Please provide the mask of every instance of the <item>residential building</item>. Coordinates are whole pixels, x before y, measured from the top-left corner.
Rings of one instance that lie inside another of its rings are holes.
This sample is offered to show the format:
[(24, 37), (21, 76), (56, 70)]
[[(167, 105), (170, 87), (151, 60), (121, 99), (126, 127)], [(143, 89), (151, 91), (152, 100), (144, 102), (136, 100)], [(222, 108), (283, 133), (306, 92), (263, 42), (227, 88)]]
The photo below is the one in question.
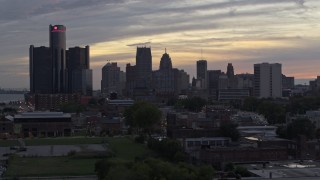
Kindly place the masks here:
[(261, 98), (277, 98), (282, 97), (282, 75), (281, 64), (277, 63), (273, 64), (266, 63), (262, 63), (260, 64), (254, 64), (254, 96)]

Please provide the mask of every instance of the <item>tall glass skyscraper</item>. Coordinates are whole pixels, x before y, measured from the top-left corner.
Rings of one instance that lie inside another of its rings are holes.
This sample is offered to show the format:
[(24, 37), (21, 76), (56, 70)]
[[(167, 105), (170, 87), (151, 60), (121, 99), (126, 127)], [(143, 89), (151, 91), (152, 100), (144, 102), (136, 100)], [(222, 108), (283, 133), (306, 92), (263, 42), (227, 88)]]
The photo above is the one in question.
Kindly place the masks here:
[(67, 88), (67, 82), (66, 61), (66, 27), (62, 25), (49, 25), (50, 49), (51, 47), (52, 55), (53, 76), (53, 89), (54, 93), (67, 93), (68, 89)]

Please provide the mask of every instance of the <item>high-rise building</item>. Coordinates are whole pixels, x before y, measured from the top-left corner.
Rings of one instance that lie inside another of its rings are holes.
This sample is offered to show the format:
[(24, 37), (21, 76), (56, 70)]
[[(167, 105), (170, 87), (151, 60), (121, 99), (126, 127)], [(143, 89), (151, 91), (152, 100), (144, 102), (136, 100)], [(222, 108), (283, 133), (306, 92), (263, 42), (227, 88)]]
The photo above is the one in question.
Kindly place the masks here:
[(205, 60), (200, 60), (198, 61), (197, 62), (197, 79), (200, 80), (201, 80), (201, 87), (202, 89), (206, 89), (207, 87), (208, 80), (207, 75), (207, 61)]
[(151, 48), (143, 47), (137, 47), (136, 58), (136, 82), (135, 86), (138, 88), (144, 88), (149, 89), (151, 88), (152, 76), (152, 61)]
[(53, 87), (54, 93), (67, 93), (67, 81), (66, 60), (66, 27), (62, 25), (51, 25), (49, 26), (50, 44), (50, 48), (52, 52), (53, 75)]
[(227, 74), (228, 78), (233, 78), (234, 76), (234, 69), (232, 63), (228, 63), (227, 70)]
[(120, 67), (117, 66), (117, 63), (112, 63), (108, 62), (102, 69), (102, 73), (101, 88), (101, 92), (105, 97), (109, 96), (110, 93), (114, 92), (118, 93), (119, 89), (118, 87), (120, 83)]
[(137, 47), (136, 58), (136, 65), (132, 66), (131, 64), (127, 64), (126, 69), (126, 84), (125, 82), (126, 95), (137, 99), (150, 99), (153, 93), (152, 80), (152, 61), (151, 48), (143, 47)]
[(165, 52), (161, 58), (159, 70), (171, 70), (172, 68), (172, 62), (170, 57), (169, 54), (166, 53), (166, 49)]
[(172, 96), (174, 96), (175, 92), (175, 83), (174, 72), (172, 68), (172, 64), (170, 56), (165, 52), (162, 57), (161, 57), (159, 70), (153, 72), (153, 87), (155, 91), (157, 96), (167, 97)]
[(33, 94), (37, 93), (44, 94), (48, 94), (53, 93), (53, 72), (51, 51), (50, 48), (42, 46), (40, 47), (35, 47), (31, 44), (29, 51), (29, 58), (30, 62), (29, 63), (30, 70), (29, 76), (30, 74), (30, 92)]
[(282, 75), (282, 88), (285, 89), (293, 89), (294, 87), (294, 77), (288, 77), (284, 75)]
[(125, 86), (126, 92), (125, 94), (130, 97), (132, 97), (134, 93), (133, 92), (135, 87), (136, 73), (136, 66), (132, 66), (129, 62), (126, 66), (126, 84)]
[[(49, 99), (54, 96), (56, 97), (55, 101), (57, 106), (53, 108), (53, 104), (48, 102), (48, 105), (52, 104), (52, 107), (46, 107), (46, 110), (55, 109), (65, 103), (78, 103), (79, 99), (77, 99), (77, 102), (70, 98), (64, 98), (74, 95), (78, 97), (85, 95), (92, 96), (92, 70), (89, 69), (89, 47), (83, 48), (75, 47), (66, 51), (66, 27), (62, 25), (49, 25), (49, 47), (35, 47), (31, 44), (29, 53), (30, 63), (30, 92), (32, 97), (40, 97), (39, 95), (45, 99)], [(34, 102), (37, 110), (42, 110), (39, 105), (42, 101), (35, 100)], [(61, 100), (65, 99), (65, 101)]]
[(273, 98), (282, 97), (282, 75), (281, 64), (277, 63), (273, 64), (266, 63), (262, 63), (260, 64), (254, 64), (254, 96), (261, 98), (269, 98), (269, 97)]
[(86, 95), (91, 96), (92, 94), (92, 70), (90, 70), (89, 45), (84, 48), (79, 47), (69, 48), (66, 52), (67, 56), (67, 73), (68, 71), (67, 78), (68, 76), (67, 88), (69, 93), (79, 93), (83, 95)]

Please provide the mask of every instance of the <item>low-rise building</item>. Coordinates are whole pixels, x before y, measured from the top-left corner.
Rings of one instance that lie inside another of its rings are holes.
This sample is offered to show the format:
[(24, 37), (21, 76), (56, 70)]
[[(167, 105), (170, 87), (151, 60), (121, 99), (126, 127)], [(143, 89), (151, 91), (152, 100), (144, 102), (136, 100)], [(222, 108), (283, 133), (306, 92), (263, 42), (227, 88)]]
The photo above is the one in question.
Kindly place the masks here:
[(66, 113), (60, 112), (28, 112), (24, 113), (18, 114), (14, 116), (14, 131), (16, 134), (20, 134), (20, 136), (25, 137), (47, 137), (66, 136), (70, 136), (71, 134), (71, 115)]

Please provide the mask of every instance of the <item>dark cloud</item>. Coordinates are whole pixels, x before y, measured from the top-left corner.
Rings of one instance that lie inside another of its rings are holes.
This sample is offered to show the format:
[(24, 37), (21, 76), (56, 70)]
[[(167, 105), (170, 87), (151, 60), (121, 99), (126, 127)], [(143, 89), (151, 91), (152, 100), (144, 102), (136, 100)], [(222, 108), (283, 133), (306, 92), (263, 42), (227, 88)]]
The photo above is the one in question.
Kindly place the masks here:
[[(228, 54), (238, 54), (249, 59), (237, 59), (247, 64), (261, 59), (267, 61), (276, 61), (287, 62), (291, 59), (320, 59), (314, 42), (304, 37), (313, 35), (308, 32), (319, 29), (318, 21), (319, 17), (311, 12), (317, 12), (320, 5), (318, 1), (290, 0), (232, 0), (218, 1), (170, 0), (80, 0), (52, 0), (48, 1), (38, 0), (0, 0), (0, 41), (3, 45), (0, 51), (0, 76), (8, 75), (12, 82), (4, 81), (0, 78), (0, 86), (12, 86), (21, 85), (28, 86), (25, 74), (19, 78), (20, 72), (28, 72), (28, 49), (30, 44), (48, 46), (48, 24), (65, 24), (67, 28), (67, 47), (90, 45), (101, 42), (123, 41), (123, 46), (133, 46), (152, 41), (153, 52), (156, 58), (160, 56), (164, 47), (168, 47), (172, 52), (173, 58), (175, 52), (198, 52), (201, 47), (212, 57), (217, 53), (225, 54), (228, 60)], [(313, 50), (295, 49), (289, 46), (280, 51), (276, 49), (241, 49), (230, 51), (219, 51), (225, 47), (232, 47), (235, 41), (256, 41), (258, 40), (266, 42), (271, 41), (287, 42), (295, 45), (301, 43)], [(112, 53), (93, 58), (95, 85), (99, 84), (100, 76), (99, 62), (103, 64), (106, 59), (112, 59), (119, 61), (121, 65), (125, 65), (125, 59), (134, 62), (134, 48), (131, 53)], [(161, 42), (154, 41), (150, 36), (166, 35), (174, 32), (177, 36)], [(182, 62), (187, 62), (187, 71), (194, 72), (194, 66), (190, 66), (196, 57), (191, 57)], [(133, 37), (143, 37), (130, 44), (125, 40)], [(198, 31), (211, 32), (199, 34)]]
[(151, 44), (151, 42), (149, 41), (147, 42), (143, 42), (131, 44), (126, 45), (128, 46), (145, 46)]

